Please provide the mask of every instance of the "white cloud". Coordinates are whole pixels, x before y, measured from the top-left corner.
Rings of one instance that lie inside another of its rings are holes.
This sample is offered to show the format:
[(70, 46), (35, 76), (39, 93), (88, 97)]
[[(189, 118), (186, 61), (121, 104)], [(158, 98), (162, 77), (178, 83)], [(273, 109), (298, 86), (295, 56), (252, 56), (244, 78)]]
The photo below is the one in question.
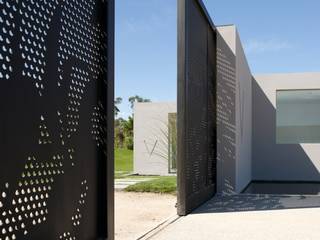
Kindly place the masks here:
[(276, 39), (262, 40), (253, 39), (248, 41), (243, 45), (247, 54), (254, 54), (270, 52), (278, 52), (284, 50), (293, 48), (292, 44), (286, 41)]

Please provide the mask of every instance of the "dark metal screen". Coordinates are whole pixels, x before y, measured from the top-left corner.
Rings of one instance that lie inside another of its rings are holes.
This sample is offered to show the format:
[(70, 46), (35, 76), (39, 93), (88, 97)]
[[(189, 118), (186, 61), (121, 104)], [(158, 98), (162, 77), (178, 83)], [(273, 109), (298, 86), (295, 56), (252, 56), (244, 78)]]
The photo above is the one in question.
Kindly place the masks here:
[(113, 43), (114, 5), (113, 0), (0, 0), (0, 221), (0, 239), (47, 239), (84, 239), (112, 239), (113, 234), (113, 120)]
[(179, 32), (178, 75), (178, 189), (178, 212), (181, 216), (187, 214), (213, 196), (216, 190), (216, 31), (204, 7), (203, 3), (199, 0), (179, 0), (179, 22), (178, 26)]

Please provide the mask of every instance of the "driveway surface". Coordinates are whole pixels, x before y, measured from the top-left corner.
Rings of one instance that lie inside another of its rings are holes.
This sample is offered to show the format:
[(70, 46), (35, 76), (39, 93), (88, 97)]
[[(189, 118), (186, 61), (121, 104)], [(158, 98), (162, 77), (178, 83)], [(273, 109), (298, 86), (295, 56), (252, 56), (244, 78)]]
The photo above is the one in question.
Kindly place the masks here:
[(269, 195), (236, 195), (234, 196), (220, 196), (214, 198), (198, 209), (194, 213), (182, 218), (171, 224), (150, 239), (155, 240), (195, 240), (204, 240), (208, 239), (221, 240), (320, 240), (320, 196), (291, 196)]
[(115, 192), (115, 239), (118, 240), (134, 240), (140, 237), (160, 224), (167, 219), (176, 214), (176, 210), (175, 206), (176, 202), (176, 196), (172, 195), (148, 193), (120, 192)]

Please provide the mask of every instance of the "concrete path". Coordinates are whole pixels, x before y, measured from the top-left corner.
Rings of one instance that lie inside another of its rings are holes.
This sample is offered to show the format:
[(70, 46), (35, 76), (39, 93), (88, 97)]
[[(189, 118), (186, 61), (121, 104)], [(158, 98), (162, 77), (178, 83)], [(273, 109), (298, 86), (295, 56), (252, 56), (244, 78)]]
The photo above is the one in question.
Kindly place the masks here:
[(117, 191), (121, 191), (125, 189), (127, 187), (131, 185), (133, 185), (137, 183), (148, 181), (152, 180), (152, 178), (124, 178), (122, 179), (115, 179), (115, 190)]
[(320, 196), (304, 196), (248, 195), (236, 195), (238, 196), (218, 197), (214, 198), (190, 215), (181, 218), (164, 229), (150, 239), (155, 240), (195, 240), (204, 240), (208, 239), (223, 240), (320, 240)]

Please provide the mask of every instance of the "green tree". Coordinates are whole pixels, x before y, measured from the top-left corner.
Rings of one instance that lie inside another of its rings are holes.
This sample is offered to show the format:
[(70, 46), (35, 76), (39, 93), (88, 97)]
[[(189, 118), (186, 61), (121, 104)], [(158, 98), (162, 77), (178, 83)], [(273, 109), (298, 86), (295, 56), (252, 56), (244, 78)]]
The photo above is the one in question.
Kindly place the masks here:
[(124, 148), (125, 142), (125, 132), (124, 127), (126, 120), (122, 118), (119, 118), (115, 120), (115, 147), (118, 148)]
[[(118, 107), (119, 104), (121, 104), (123, 99), (121, 97), (117, 97), (114, 102), (115, 104), (115, 147), (118, 148), (122, 148), (126, 147), (128, 149), (133, 150), (133, 135), (134, 121), (133, 116), (129, 116), (127, 120), (120, 117), (118, 119), (117, 117), (120, 111)], [(131, 108), (133, 108), (135, 102), (151, 102), (150, 99), (146, 99), (141, 97), (137, 95), (130, 97), (128, 100), (131, 105)]]
[(134, 124), (133, 117), (129, 116), (128, 120), (125, 121), (123, 126), (125, 134), (125, 144), (127, 149), (133, 150), (133, 132)]
[(121, 97), (117, 97), (114, 102), (115, 106), (114, 107), (114, 112), (116, 117), (117, 117), (120, 111), (120, 108), (119, 110), (118, 105), (122, 103), (123, 99)]
[(151, 100), (149, 99), (145, 99), (137, 95), (129, 97), (129, 99), (128, 99), (131, 105), (131, 108), (133, 108), (135, 102), (151, 102)]

